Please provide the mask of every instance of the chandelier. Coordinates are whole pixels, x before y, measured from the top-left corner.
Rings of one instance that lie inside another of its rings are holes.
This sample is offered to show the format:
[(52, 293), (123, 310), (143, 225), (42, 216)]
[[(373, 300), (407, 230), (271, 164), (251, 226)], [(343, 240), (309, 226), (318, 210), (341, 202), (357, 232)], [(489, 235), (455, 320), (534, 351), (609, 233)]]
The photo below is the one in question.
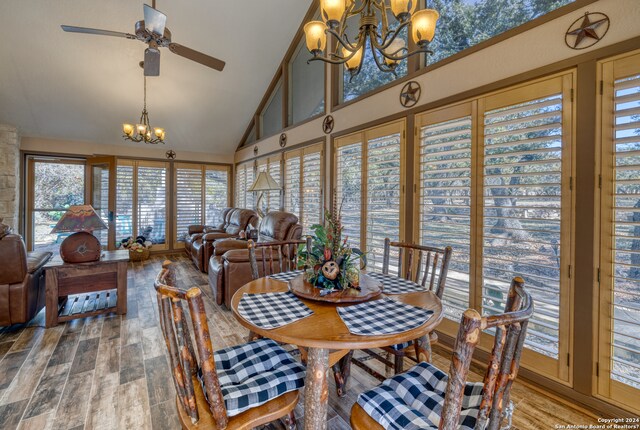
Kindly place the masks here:
[[(419, 0), (389, 0), (389, 5), (383, 0), (320, 0), (320, 9), (322, 21), (310, 21), (304, 27), (307, 48), (313, 56), (309, 61), (319, 60), (332, 64), (344, 64), (350, 75), (351, 79), (359, 73), (362, 68), (365, 50), (370, 47), (376, 65), (381, 71), (394, 73), (400, 61), (418, 53), (434, 54), (427, 48), (434, 36), (439, 13), (432, 9), (415, 10)], [(360, 15), (358, 37), (352, 43), (345, 31), (349, 17)], [(408, 25), (416, 50), (409, 51), (403, 38), (400, 34)], [(323, 56), (327, 43), (327, 33), (335, 37), (336, 44), (333, 52), (329, 52), (327, 56)], [(387, 13), (389, 9), (399, 24), (394, 28), (390, 27)]]
[(141, 116), (138, 123), (135, 125), (126, 123), (122, 126), (124, 134), (123, 137), (126, 140), (130, 140), (136, 142), (144, 141), (145, 143), (152, 144), (164, 143), (165, 135), (165, 130), (162, 128), (153, 128), (150, 123), (146, 103), (146, 75), (144, 78), (144, 104)]

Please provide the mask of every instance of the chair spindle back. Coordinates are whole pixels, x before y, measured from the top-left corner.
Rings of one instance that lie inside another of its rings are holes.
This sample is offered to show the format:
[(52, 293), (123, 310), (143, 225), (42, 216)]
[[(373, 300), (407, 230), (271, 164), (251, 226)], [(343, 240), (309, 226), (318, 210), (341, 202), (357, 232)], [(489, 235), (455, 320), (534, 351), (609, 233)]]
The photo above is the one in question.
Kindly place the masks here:
[[(213, 351), (201, 290), (195, 287), (185, 291), (176, 287), (176, 278), (173, 265), (170, 261), (165, 261), (160, 272), (157, 276), (154, 285), (157, 295), (161, 327), (168, 351), (175, 388), (179, 399), (179, 403), (194, 424), (200, 419), (197, 406), (193, 382), (198, 371), (201, 371), (208, 398), (209, 407), (218, 428), (225, 429), (228, 423), (228, 418), (215, 366)], [(195, 355), (192, 343), (192, 332), (186, 320), (182, 301), (187, 301), (198, 356)]]
[(383, 273), (388, 275), (391, 261), (391, 247), (398, 248), (398, 258), (397, 265), (398, 269), (397, 276), (412, 281), (421, 285), (434, 293), (441, 299), (443, 295), (445, 287), (449, 264), (452, 252), (452, 248), (449, 246), (442, 248), (397, 242), (393, 242), (387, 237), (384, 243), (383, 266)]
[(307, 243), (303, 240), (280, 241), (272, 242), (263, 242), (257, 243), (252, 240), (248, 240), (249, 258), (253, 280), (260, 278), (260, 268), (264, 276), (272, 275), (277, 273), (293, 271), (298, 269), (298, 254), (297, 252), (299, 245)]
[(508, 412), (510, 388), (517, 375), (528, 323), (534, 311), (534, 304), (530, 294), (525, 290), (523, 278), (515, 277), (511, 284), (505, 308), (505, 313), (483, 317), (473, 309), (466, 310), (462, 317), (453, 353), (440, 425), (440, 429), (457, 428), (462, 405), (465, 384), (474, 350), (480, 338), (481, 331), (495, 327), (493, 348), (484, 380), (483, 395), (475, 429), (496, 430), (500, 428), (504, 413)]

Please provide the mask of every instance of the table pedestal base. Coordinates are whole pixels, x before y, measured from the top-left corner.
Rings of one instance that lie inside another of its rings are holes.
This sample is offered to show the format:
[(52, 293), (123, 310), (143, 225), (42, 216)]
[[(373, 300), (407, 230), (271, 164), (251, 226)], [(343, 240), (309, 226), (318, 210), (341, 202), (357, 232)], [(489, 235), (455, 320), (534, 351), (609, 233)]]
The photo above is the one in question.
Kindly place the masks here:
[(324, 348), (308, 348), (307, 357), (307, 367), (304, 392), (305, 396), (304, 402), (305, 428), (316, 430), (325, 430), (327, 426), (328, 395), (328, 389), (327, 374), (329, 367), (329, 350)]

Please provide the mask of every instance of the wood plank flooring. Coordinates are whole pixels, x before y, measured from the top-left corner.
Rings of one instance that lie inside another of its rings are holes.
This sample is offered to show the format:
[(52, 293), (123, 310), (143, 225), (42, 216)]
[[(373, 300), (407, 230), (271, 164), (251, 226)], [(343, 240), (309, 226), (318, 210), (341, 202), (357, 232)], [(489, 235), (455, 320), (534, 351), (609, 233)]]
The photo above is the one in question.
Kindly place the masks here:
[[(126, 316), (104, 315), (72, 321), (44, 330), (44, 310), (29, 325), (0, 328), (0, 430), (55, 429), (179, 429), (173, 388), (164, 343), (161, 339), (153, 281), (165, 257), (176, 262), (178, 277), (184, 289), (197, 286), (203, 290), (214, 347), (218, 349), (244, 342), (247, 331), (238, 324), (230, 312), (214, 304), (206, 275), (200, 273), (184, 255), (154, 256), (149, 261), (129, 263), (128, 280), (128, 312)], [(552, 429), (557, 424), (596, 424), (595, 418), (543, 394), (517, 380), (512, 389), (512, 398), (515, 404), (514, 429)], [(346, 398), (338, 399), (331, 379), (328, 429), (349, 429), (350, 410), (359, 392), (376, 385), (377, 381), (354, 365)], [(448, 369), (449, 354), (436, 347), (434, 361), (441, 369)], [(301, 401), (296, 410), (300, 429), (304, 412)], [(265, 428), (273, 430), (285, 428), (281, 423), (275, 422)], [(480, 380), (481, 369), (474, 369), (471, 378)]]

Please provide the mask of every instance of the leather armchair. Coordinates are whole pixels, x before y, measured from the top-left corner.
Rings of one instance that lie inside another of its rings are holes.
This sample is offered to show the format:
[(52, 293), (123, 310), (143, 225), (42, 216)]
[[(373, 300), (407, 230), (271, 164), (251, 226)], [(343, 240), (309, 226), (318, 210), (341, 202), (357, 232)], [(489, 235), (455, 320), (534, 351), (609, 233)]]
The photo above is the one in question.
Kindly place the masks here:
[[(210, 286), (217, 304), (224, 304), (229, 307), (233, 294), (241, 287), (252, 280), (247, 245), (246, 241), (229, 239), (216, 241), (212, 247), (212, 254), (209, 260), (208, 276)], [(302, 235), (302, 227), (298, 222), (298, 217), (288, 212), (274, 211), (268, 213), (261, 221), (259, 226), (258, 242), (268, 242), (300, 239)]]
[(193, 244), (201, 239), (206, 232), (213, 231), (222, 231), (227, 226), (229, 215), (233, 208), (224, 208), (221, 213), (217, 224), (213, 226), (199, 225), (190, 225), (188, 228), (188, 233), (185, 239), (185, 251), (190, 258), (192, 258), (197, 266), (197, 255), (194, 255), (193, 248)]
[(201, 236), (192, 241), (190, 248), (190, 255), (198, 269), (207, 274), (208, 266), (207, 262), (212, 254), (214, 241), (238, 236), (241, 231), (246, 230), (248, 225), (256, 226), (258, 219), (257, 213), (254, 210), (233, 208), (226, 214), (226, 221), (223, 229), (210, 228), (202, 232)]
[(45, 305), (45, 280), (43, 267), (52, 256), (52, 252), (33, 252), (27, 253), (25, 245), (20, 236), (15, 234), (9, 234), (0, 239), (0, 282), (0, 326), (6, 326), (14, 324), (29, 322)]

